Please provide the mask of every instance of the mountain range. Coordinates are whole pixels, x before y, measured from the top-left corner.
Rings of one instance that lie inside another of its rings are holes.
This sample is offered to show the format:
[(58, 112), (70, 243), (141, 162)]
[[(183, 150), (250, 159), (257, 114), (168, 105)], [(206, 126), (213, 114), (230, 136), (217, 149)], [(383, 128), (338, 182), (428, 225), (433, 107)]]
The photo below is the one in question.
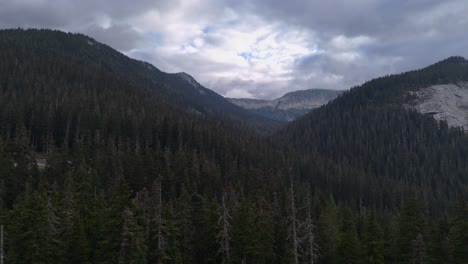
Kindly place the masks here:
[[(244, 109), (201, 85), (187, 73), (165, 73), (148, 63), (129, 58), (115, 50), (84, 35), (48, 30), (14, 30), (0, 30), (0, 222), (6, 238), (0, 248), (0, 254), (5, 254), (9, 263), (322, 263), (466, 263), (467, 253), (468, 138), (466, 134), (466, 90), (468, 79), (468, 61), (461, 57), (451, 57), (422, 69), (376, 78), (344, 92), (313, 90), (294, 92), (272, 101), (232, 100), (237, 104), (254, 109), (269, 109), (269, 114)], [(296, 109), (306, 112), (307, 107), (316, 108), (299, 117), (289, 114), (279, 115), (273, 111)]]
[(303, 115), (311, 110), (319, 107), (325, 104), (339, 96), (344, 91), (320, 89), (310, 89), (308, 90), (303, 90), (291, 92), (288, 93), (279, 98), (271, 100), (250, 99), (242, 98), (228, 98), (229, 101), (239, 106), (252, 112), (270, 119), (286, 122), (292, 121), (298, 117)]

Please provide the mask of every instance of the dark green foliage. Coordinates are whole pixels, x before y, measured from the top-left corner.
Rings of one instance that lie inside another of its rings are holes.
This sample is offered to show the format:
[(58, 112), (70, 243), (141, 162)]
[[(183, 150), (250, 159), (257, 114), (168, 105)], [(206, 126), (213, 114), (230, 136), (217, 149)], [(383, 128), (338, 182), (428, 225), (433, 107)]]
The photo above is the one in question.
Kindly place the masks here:
[(192, 211), (191, 218), (191, 226), (193, 227), (191, 239), (192, 257), (192, 261), (195, 263), (218, 263), (217, 257), (218, 255), (217, 236), (218, 232), (217, 227), (218, 220), (217, 213), (217, 208), (210, 207), (210, 202), (198, 194), (192, 195), (191, 210)]
[(60, 237), (61, 220), (58, 216), (55, 208), (50, 199), (46, 194), (35, 191), (28, 195), (26, 195), (11, 214), (9, 218), (11, 222), (7, 222), (9, 242), (11, 246), (7, 252), (8, 256), (17, 263), (62, 263), (60, 247), (61, 242)]
[[(340, 263), (346, 263), (353, 264), (360, 263), (361, 255), (361, 246), (358, 235), (357, 230), (356, 219), (354, 219), (355, 216), (349, 208), (343, 208), (342, 213), (341, 220), (342, 218), (341, 228), (341, 238), (337, 250), (338, 258)], [(366, 234), (364, 239), (366, 244), (363, 247), (367, 247)], [(365, 254), (366, 258), (370, 255)]]
[[(298, 247), (296, 258), (302, 262), (327, 263), (434, 263), (449, 259), (452, 263), (466, 263), (466, 202), (463, 197), (447, 215), (448, 204), (455, 204), (454, 190), (466, 191), (467, 153), (466, 139), (460, 131), (413, 112), (396, 107), (380, 106), (367, 97), (399, 101), (382, 89), (360, 88), (361, 92), (352, 92), (292, 125), (280, 142), (253, 131), (249, 122), (240, 121), (245, 113), (228, 106), (221, 106), (221, 99), (212, 93), (210, 98), (201, 98), (199, 92), (175, 75), (164, 74), (148, 64), (132, 60), (85, 36), (49, 31), (0, 30), (0, 183), (0, 224), (5, 226), (5, 247), (8, 263), (221, 263), (223, 259), (219, 236), (221, 228), (219, 209), (224, 194), (230, 214), (230, 263), (292, 263), (295, 258), (290, 241), (291, 206), (288, 195), (294, 185)], [(438, 83), (448, 78), (463, 78), (464, 61), (456, 58), (432, 67)], [(394, 80), (382, 79), (363, 86), (397, 85), (401, 78), (415, 82), (427, 74), (421, 70), (414, 79), (411, 74)], [(310, 259), (311, 236), (317, 257)], [(292, 182), (284, 176), (293, 173)], [(293, 143), (292, 149), (281, 143)]]
[(413, 194), (407, 194), (404, 198), (402, 208), (400, 213), (399, 228), (399, 237), (398, 241), (400, 261), (404, 263), (411, 263), (408, 261), (412, 258), (412, 254), (415, 249), (415, 245), (419, 247), (418, 250), (421, 250), (424, 244), (424, 240), (422, 236), (425, 232), (425, 225), (424, 218), (422, 214), (422, 209), (419, 201), (415, 198)]
[(451, 256), (453, 256), (453, 263), (466, 263), (468, 260), (468, 250), (467, 252), (468, 244), (468, 210), (467, 203), (464, 196), (460, 195), (457, 202), (456, 206), (453, 210), (450, 216), (450, 220), (449, 239), (450, 246)]
[(259, 228), (256, 224), (255, 214), (251, 206), (248, 201), (243, 199), (238, 206), (233, 216), (233, 221), (232, 242), (234, 250), (232, 258), (232, 263), (257, 263), (256, 261), (260, 254)]
[(364, 225), (363, 245), (363, 249), (364, 263), (373, 264), (384, 264), (384, 244), (383, 235), (380, 227), (377, 221), (374, 213), (372, 212), (366, 217)]
[(445, 261), (450, 261), (451, 255), (450, 253), (448, 235), (448, 225), (446, 217), (444, 217), (437, 222), (431, 225), (430, 236), (427, 244), (426, 245), (427, 250), (430, 261), (430, 263), (442, 263)]
[[(338, 247), (340, 243), (340, 227), (339, 208), (336, 204), (332, 196), (330, 196), (320, 216), (318, 229), (320, 230), (319, 237), (320, 237), (319, 244), (321, 247), (321, 258), (323, 262), (331, 264), (336, 263), (340, 263), (339, 260)], [(351, 229), (350, 232), (354, 232)]]
[(139, 224), (134, 214), (131, 209), (127, 207), (124, 210), (122, 214), (123, 221), (121, 235), (120, 233), (121, 240), (119, 254), (118, 259), (118, 263), (137, 263), (142, 264), (147, 263), (147, 258), (146, 260), (147, 252), (146, 243), (143, 228)]
[[(312, 167), (315, 166), (315, 173), (321, 176), (309, 180), (316, 186), (338, 194), (337, 199), (360, 201), (369, 206), (399, 208), (401, 193), (412, 189), (419, 197), (426, 197), (430, 213), (437, 214), (446, 209), (450, 203), (454, 201), (458, 192), (466, 192), (468, 183), (468, 136), (459, 128), (449, 128), (445, 122), (437, 122), (430, 116), (422, 115), (404, 106), (411, 91), (438, 83), (468, 81), (468, 62), (462, 58), (452, 58), (421, 70), (379, 78), (352, 89), (325, 106), (320, 108), (297, 120), (278, 133), (276, 138), (286, 144), (292, 144), (294, 149), (303, 154), (301, 158), (305, 172), (313, 171)], [(332, 171), (337, 177), (329, 177), (320, 170)], [(333, 166), (327, 164), (329, 159), (338, 167), (337, 172), (333, 171)], [(321, 162), (316, 165), (317, 158)]]

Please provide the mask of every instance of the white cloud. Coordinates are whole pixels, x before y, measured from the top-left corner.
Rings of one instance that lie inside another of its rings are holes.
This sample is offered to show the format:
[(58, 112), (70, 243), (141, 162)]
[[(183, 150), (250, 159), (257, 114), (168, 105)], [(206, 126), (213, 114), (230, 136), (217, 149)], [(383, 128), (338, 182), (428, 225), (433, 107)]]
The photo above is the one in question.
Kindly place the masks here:
[(364, 45), (368, 45), (373, 43), (375, 41), (371, 37), (362, 35), (353, 37), (347, 37), (343, 35), (337, 35), (331, 39), (330, 43), (333, 48), (339, 50), (344, 50), (355, 49), (360, 47)]
[(247, 91), (246, 91), (243, 89), (233, 88), (235, 89), (230, 89), (226, 94), (225, 96), (231, 98), (254, 98), (254, 96), (250, 93)]
[[(140, 49), (138, 54), (132, 54), (135, 56), (142, 55), (141, 59), (148, 59), (163, 70), (173, 72), (182, 71), (189, 72), (203, 84), (225, 96), (253, 96), (248, 87), (227, 87), (209, 86), (226, 84), (226, 80), (236, 80), (252, 84), (259, 83), (270, 83), (276, 86), (276, 89), (286, 92), (285, 87), (278, 88), (281, 82), (294, 78), (293, 69), (295, 61), (299, 58), (317, 52), (315, 45), (309, 44), (313, 36), (308, 31), (295, 28), (290, 28), (286, 25), (280, 24), (271, 24), (253, 15), (240, 16), (231, 9), (227, 8), (220, 10), (221, 15), (208, 17), (202, 16), (198, 19), (193, 19), (189, 25), (180, 15), (190, 13), (194, 5), (185, 5), (172, 12), (160, 13), (155, 11), (151, 11), (140, 17), (134, 18), (135, 27), (144, 32), (154, 32), (162, 39), (158, 44)], [(205, 64), (214, 65), (211, 67), (199, 64)]]
[(44, 27), (85, 33), (133, 57), (151, 62), (162, 70), (170, 72), (184, 71), (194, 76), (199, 82), (223, 95), (262, 98), (272, 98), (293, 90), (313, 88), (345, 89), (374, 77), (420, 67), (452, 55), (467, 55), (468, 36), (465, 31), (468, 25), (466, 0), (413, 0), (361, 0), (299, 1), (265, 0), (252, 1), (242, 0), (141, 0), (137, 1), (117, 0), (32, 0), (0, 1), (0, 28), (17, 27)]

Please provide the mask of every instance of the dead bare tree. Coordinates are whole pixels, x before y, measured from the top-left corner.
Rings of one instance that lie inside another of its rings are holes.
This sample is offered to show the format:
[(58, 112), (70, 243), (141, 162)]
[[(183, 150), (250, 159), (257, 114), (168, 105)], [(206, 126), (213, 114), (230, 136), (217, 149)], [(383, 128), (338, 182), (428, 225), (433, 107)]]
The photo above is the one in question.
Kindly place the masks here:
[(293, 244), (293, 246), (294, 264), (298, 264), (299, 262), (299, 243), (300, 243), (297, 232), (298, 225), (298, 221), (296, 217), (296, 207), (295, 202), (294, 185), (292, 171), (292, 169), (290, 169), (290, 192), (289, 196), (291, 204), (290, 203), (291, 209), (291, 217), (290, 215), (291, 221), (291, 237)]
[(220, 210), (220, 216), (218, 222), (221, 226), (221, 229), (218, 238), (220, 245), (219, 253), (221, 253), (222, 254), (223, 264), (225, 264), (229, 263), (230, 259), (230, 239), (231, 227), (230, 222), (231, 216), (225, 202), (225, 194), (223, 194), (222, 198), (222, 202)]
[(4, 264), (5, 255), (4, 250), (4, 226), (2, 225), (0, 225), (0, 264)]
[(318, 247), (316, 241), (315, 234), (314, 232), (315, 226), (313, 223), (311, 210), (309, 197), (308, 195), (307, 204), (307, 215), (305, 220), (303, 224), (304, 235), (304, 239), (306, 244), (306, 250), (305, 255), (307, 256), (303, 256), (306, 258), (308, 264), (314, 264), (316, 259), (318, 258)]
[(165, 228), (163, 219), (162, 214), (163, 207), (162, 200), (162, 188), (161, 177), (153, 184), (154, 208), (153, 217), (153, 221), (156, 225), (157, 245), (158, 259), (158, 263), (162, 263), (162, 258), (165, 253), (164, 250), (164, 246), (166, 242), (163, 234), (166, 228)]

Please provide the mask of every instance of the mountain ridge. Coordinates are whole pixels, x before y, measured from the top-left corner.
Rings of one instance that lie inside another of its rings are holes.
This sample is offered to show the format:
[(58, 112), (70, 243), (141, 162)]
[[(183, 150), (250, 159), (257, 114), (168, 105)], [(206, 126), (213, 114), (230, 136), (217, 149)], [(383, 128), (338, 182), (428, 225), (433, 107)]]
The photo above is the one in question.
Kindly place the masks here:
[(241, 116), (209, 101), (219, 98), (201, 87), (191, 76), (183, 74), (164, 74), (148, 63), (130, 60), (89, 40), (42, 31), (39, 39), (36, 31), (6, 33), (0, 31), (0, 182), (0, 221), (7, 238), (4, 243), (9, 263), (299, 263), (307, 261), (321, 263), (368, 263), (410, 263), (424, 254), (435, 263), (465, 263), (466, 200), (461, 195), (452, 213), (457, 192), (466, 194), (468, 167), (468, 143), (460, 131), (401, 105), (416, 97), (401, 87), (424, 86), (442, 78), (452, 82), (459, 81), (438, 70), (372, 81), (365, 87), (350, 91), (299, 119), (272, 135), (259, 134), (237, 122)]
[[(358, 190), (361, 181), (374, 182), (374, 190), (380, 189), (384, 196), (394, 196), (395, 192), (403, 193), (408, 187), (419, 188), (420, 195), (430, 195), (434, 198), (433, 203), (440, 206), (445, 201), (456, 199), (456, 192), (465, 194), (468, 181), (468, 138), (460, 126), (452, 126), (444, 119), (435, 120), (433, 115), (406, 105), (419, 99), (415, 94), (429, 87), (466, 82), (468, 78), (468, 61), (460, 57), (451, 57), (427, 67), (418, 70), (376, 78), (353, 88), (329, 103), (291, 122), (275, 134), (275, 139), (284, 143), (303, 154), (303, 163), (307, 164), (316, 155), (327, 157), (345, 167), (349, 164), (360, 173), (354, 176), (350, 173), (342, 180), (351, 181), (347, 184)], [(395, 186), (393, 190), (386, 189), (385, 185)], [(454, 190), (449, 194), (443, 190)]]
[[(122, 80), (163, 99), (188, 110), (207, 117), (222, 120), (226, 118), (235, 120), (260, 130), (265, 130), (277, 126), (276, 122), (254, 114), (233, 104), (217, 93), (201, 85), (192, 77), (185, 73), (165, 73), (150, 63), (130, 58), (106, 45), (99, 42), (83, 34), (67, 33), (59, 31), (30, 29), (24, 30), (7, 30), (0, 30), (3, 46), (16, 45), (18, 49), (22, 49), (31, 56), (35, 53), (55, 57), (64, 57), (72, 63), (82, 64), (85, 60), (89, 67), (95, 67)], [(23, 40), (30, 42), (29, 46), (18, 42)]]
[(286, 93), (279, 98), (270, 100), (238, 98), (227, 98), (228, 100), (237, 105), (260, 115), (273, 119), (281, 121), (291, 121), (313, 109), (320, 107), (322, 105), (328, 103), (344, 92), (339, 90), (315, 89), (308, 89), (306, 90), (300, 90)]

